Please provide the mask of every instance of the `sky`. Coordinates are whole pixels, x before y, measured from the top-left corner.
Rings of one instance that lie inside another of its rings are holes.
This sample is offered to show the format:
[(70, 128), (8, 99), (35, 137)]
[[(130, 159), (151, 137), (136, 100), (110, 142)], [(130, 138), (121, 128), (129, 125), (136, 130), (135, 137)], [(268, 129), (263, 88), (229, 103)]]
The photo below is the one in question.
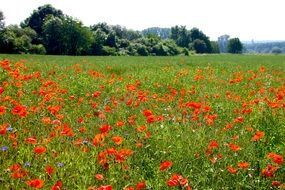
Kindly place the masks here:
[(284, 14), (285, 0), (79, 0), (0, 0), (0, 9), (4, 13), (6, 25), (13, 24), (18, 24), (26, 18), (30, 16), (32, 11), (45, 4), (50, 4), (56, 8), (61, 9), (63, 13), (81, 20), (86, 26), (90, 26), (99, 22), (104, 22), (114, 25), (118, 24), (130, 29), (141, 30), (150, 27), (171, 27), (177, 25), (181, 25), (185, 26), (189, 29), (196, 27), (203, 31), (212, 40), (217, 40), (218, 37), (226, 33), (232, 37), (239, 37), (242, 41), (279, 40), (285, 40)]

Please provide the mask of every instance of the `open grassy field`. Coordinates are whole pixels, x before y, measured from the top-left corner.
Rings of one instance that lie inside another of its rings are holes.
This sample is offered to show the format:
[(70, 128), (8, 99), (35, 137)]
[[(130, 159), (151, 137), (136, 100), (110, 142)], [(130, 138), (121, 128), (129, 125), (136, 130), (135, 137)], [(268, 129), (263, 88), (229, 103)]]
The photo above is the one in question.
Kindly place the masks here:
[(153, 189), (157, 190), (170, 189), (195, 189), (199, 190), (240, 189), (285, 189), (285, 56), (225, 55), (210, 55), (183, 57), (82, 57), (15, 55), (0, 55), (0, 189), (32, 189), (37, 188), (57, 190), (66, 189), (110, 190)]

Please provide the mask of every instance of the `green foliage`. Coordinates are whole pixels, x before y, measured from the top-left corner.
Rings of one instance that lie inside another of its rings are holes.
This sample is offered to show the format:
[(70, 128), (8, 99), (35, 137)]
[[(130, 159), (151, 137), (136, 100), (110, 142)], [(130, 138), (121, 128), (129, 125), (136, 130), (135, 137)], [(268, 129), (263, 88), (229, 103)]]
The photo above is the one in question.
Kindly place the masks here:
[(91, 31), (86, 27), (83, 26), (82, 23), (70, 17), (65, 17), (61, 18), (57, 17), (50, 17), (45, 23), (43, 27), (44, 29), (43, 33), (44, 43), (48, 54), (76, 55), (87, 54), (92, 44), (93, 39)]
[(171, 28), (171, 34), (170, 38), (174, 40), (178, 46), (183, 47), (188, 47), (189, 43), (191, 42), (191, 38), (189, 32), (188, 30), (187, 32), (186, 26), (176, 26)]
[(63, 14), (61, 10), (59, 10), (55, 9), (52, 5), (48, 4), (41, 6), (36, 10), (34, 10), (30, 17), (29, 17), (22, 23), (21, 24), (22, 27), (28, 27), (28, 26), (35, 30), (40, 37), (42, 36), (43, 28), (44, 23), (47, 16), (59, 17), (63, 17)]
[(111, 47), (107, 46), (103, 46), (102, 49), (101, 55), (108, 56), (114, 56), (118, 55), (117, 50), (116, 52), (116, 48)]
[(241, 54), (243, 49), (243, 46), (239, 39), (240, 38), (233, 38), (229, 40), (227, 48), (228, 48), (228, 52), (230, 53), (237, 54)]
[(208, 52), (207, 51), (207, 47), (206, 44), (203, 40), (197, 39), (195, 39), (190, 45), (190, 49), (194, 50), (195, 52), (199, 54), (204, 53)]
[[(220, 53), (216, 43), (210, 42), (209, 38), (202, 31), (197, 28), (193, 28), (187, 31), (186, 26), (175, 26), (171, 28), (164, 28), (154, 27), (139, 31), (130, 30), (120, 25), (109, 25), (105, 22), (96, 24), (86, 28), (80, 21), (63, 14), (64, 13), (48, 4), (40, 7), (21, 23), (22, 29), (26, 31), (24, 35), (19, 29), (11, 31), (7, 30), (1, 32), (0, 51), (7, 53), (37, 53), (42, 54), (44, 53), (56, 55), (139, 55), (146, 56), (150, 55), (155, 56), (172, 56), (182, 54), (188, 55), (189, 51), (199, 53)], [(0, 12), (0, 25), (4, 18), (2, 12)], [(26, 28), (34, 29), (28, 31)], [(182, 48), (188, 48), (187, 51)], [(5, 25), (3, 24), (0, 27)]]
[(3, 12), (0, 10), (0, 31), (4, 29), (5, 25), (4, 19), (5, 19)]
[(25, 28), (20, 28), (16, 25), (11, 25), (7, 27), (0, 33), (0, 52), (3, 53), (29, 53), (32, 47), (32, 41), (35, 37), (36, 36), (36, 32), (30, 28), (29, 27)]
[(37, 44), (32, 44), (30, 48), (29, 53), (34, 54), (45, 55), (46, 54), (46, 50), (44, 46), (41, 44), (35, 45)]
[(189, 50), (187, 48), (183, 48), (181, 53), (186, 56), (189, 56)]
[(146, 46), (142, 44), (139, 44), (137, 48), (137, 51), (138, 55), (144, 56), (148, 56), (149, 54), (149, 52)]
[[(210, 42), (209, 37), (208, 37), (201, 31), (197, 28), (194, 28), (190, 30), (190, 34), (191, 42), (193, 43), (192, 47), (194, 47), (194, 50), (198, 53), (212, 53), (212, 47)], [(195, 49), (196, 46), (199, 49)], [(199, 40), (197, 41), (195, 43), (195, 40)], [(201, 42), (202, 41), (204, 42)]]
[(149, 28), (142, 30), (142, 33), (144, 36), (148, 36), (150, 34), (159, 36), (162, 39), (169, 39), (170, 37), (171, 29), (169, 28), (162, 28), (156, 27), (152, 27), (150, 28)]
[(212, 53), (216, 54), (220, 53), (220, 51), (219, 47), (218, 42), (214, 41), (209, 42), (211, 43), (212, 51)]

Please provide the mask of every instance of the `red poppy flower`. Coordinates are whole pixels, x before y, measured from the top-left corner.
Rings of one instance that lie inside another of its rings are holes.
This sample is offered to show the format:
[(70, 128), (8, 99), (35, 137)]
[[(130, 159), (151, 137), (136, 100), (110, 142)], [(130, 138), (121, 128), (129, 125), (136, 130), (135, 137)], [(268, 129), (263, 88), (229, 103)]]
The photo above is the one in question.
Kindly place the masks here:
[(248, 168), (250, 164), (247, 162), (240, 162), (239, 164), (238, 162), (238, 167), (244, 169)]
[(54, 168), (53, 167), (48, 165), (47, 167), (46, 165), (45, 171), (46, 169), (46, 173), (50, 176), (54, 173)]
[(101, 174), (97, 174), (96, 173), (95, 178), (100, 181), (104, 179), (104, 176)]
[(112, 138), (113, 142), (117, 145), (118, 145), (122, 144), (123, 140), (123, 138), (119, 136), (115, 136), (113, 137)]
[(265, 134), (265, 132), (261, 131), (257, 131), (254, 136), (253, 136), (251, 140), (253, 141), (257, 141), (261, 139)]
[(31, 187), (33, 187), (39, 189), (43, 187), (44, 185), (44, 181), (40, 179), (32, 179), (34, 180), (30, 180), (25, 183)]
[(46, 148), (41, 146), (38, 146), (34, 148), (34, 153), (38, 154), (42, 154), (46, 152)]
[(97, 190), (112, 190), (112, 186), (110, 185), (106, 185), (108, 186), (102, 186), (96, 189)]
[(62, 181), (60, 180), (58, 181), (57, 181), (55, 185), (52, 186), (51, 190), (62, 190)]
[(228, 166), (227, 169), (231, 174), (236, 174), (238, 171), (239, 170), (232, 167), (233, 166)]
[(1, 115), (5, 114), (6, 110), (6, 107), (2, 106), (0, 106), (0, 115)]
[(146, 186), (145, 182), (140, 182), (136, 184), (136, 189), (138, 190), (146, 188)]
[(166, 170), (172, 166), (174, 164), (170, 161), (165, 161), (161, 163), (160, 166), (160, 171), (162, 171)]

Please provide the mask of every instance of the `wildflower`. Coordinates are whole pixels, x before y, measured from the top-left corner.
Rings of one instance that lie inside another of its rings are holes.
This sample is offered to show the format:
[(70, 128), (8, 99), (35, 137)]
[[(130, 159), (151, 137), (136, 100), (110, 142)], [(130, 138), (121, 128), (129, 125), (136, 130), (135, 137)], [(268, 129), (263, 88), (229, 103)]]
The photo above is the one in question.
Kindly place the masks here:
[(278, 167), (274, 166), (273, 166), (269, 164), (270, 165), (265, 166), (267, 167), (262, 170), (262, 175), (268, 177), (273, 177), (274, 173), (277, 171)]
[(145, 182), (140, 182), (136, 184), (136, 189), (138, 190), (146, 188), (146, 186)]
[(271, 185), (272, 183), (272, 186), (277, 187), (281, 185), (281, 182), (279, 181), (272, 181)]
[(0, 106), (0, 115), (4, 115), (6, 111), (6, 107), (2, 106)]
[(31, 163), (29, 162), (27, 162), (23, 165), (26, 167), (30, 167), (31, 165)]
[(112, 190), (112, 186), (110, 185), (106, 185), (108, 186), (102, 186), (96, 189), (97, 190)]
[(101, 133), (108, 133), (112, 128), (110, 125), (106, 124), (104, 126), (103, 124), (100, 128)]
[(47, 149), (45, 147), (41, 146), (38, 146), (34, 148), (34, 153), (38, 154), (42, 154), (46, 152)]
[(257, 131), (254, 136), (253, 136), (251, 140), (253, 141), (257, 141), (261, 139), (265, 134), (265, 132), (261, 131)]
[(58, 163), (57, 166), (60, 167), (64, 167), (64, 164), (62, 163)]
[(238, 167), (244, 169), (248, 168), (250, 164), (247, 162), (240, 162), (239, 164), (238, 162)]
[(40, 179), (32, 179), (34, 180), (25, 181), (27, 182), (25, 183), (31, 187), (33, 187), (39, 189), (43, 187), (44, 185), (44, 181)]
[(113, 137), (112, 138), (113, 142), (117, 145), (118, 145), (122, 144), (123, 140), (123, 138), (119, 136), (115, 136)]
[(219, 148), (219, 143), (215, 140), (211, 140), (208, 146), (209, 149), (215, 149)]
[(101, 92), (97, 91), (96, 91), (91, 95), (95, 98), (96, 98), (100, 96), (101, 94)]
[(0, 86), (0, 95), (4, 92), (4, 88)]
[(37, 142), (37, 141), (36, 137), (30, 137), (25, 140), (25, 142), (29, 144), (36, 144)]
[(96, 173), (95, 178), (100, 181), (104, 179), (104, 176), (101, 174), (97, 174)]
[(154, 115), (150, 115), (148, 116), (147, 117), (147, 123), (153, 123), (157, 120), (156, 119)]
[(151, 115), (152, 115), (152, 111), (150, 110), (144, 110), (143, 113), (145, 117), (147, 117)]
[(121, 127), (124, 125), (124, 122), (120, 121), (119, 120), (116, 124), (116, 126)]
[(17, 115), (23, 118), (27, 116), (28, 112), (27, 113), (27, 108), (24, 106), (20, 105), (16, 105), (12, 110), (12, 114), (15, 115)]
[(14, 129), (10, 126), (11, 127), (7, 127), (6, 130), (10, 132), (14, 131), (12, 130)]
[(102, 146), (104, 141), (105, 136), (102, 134), (96, 134), (94, 138), (93, 139), (93, 145), (96, 146)]
[(60, 180), (58, 181), (57, 181), (55, 185), (52, 186), (51, 190), (61, 190), (62, 188), (62, 181)]
[(50, 176), (54, 173), (54, 168), (52, 166), (48, 165), (47, 167), (46, 165), (45, 171), (46, 169), (46, 173)]
[(166, 170), (172, 166), (174, 164), (170, 161), (165, 161), (161, 163), (160, 166), (160, 171), (162, 171)]
[(171, 178), (168, 180), (167, 181), (167, 185), (171, 187), (173, 186), (177, 186), (178, 185), (180, 180), (183, 179), (181, 175), (176, 174), (172, 174)]
[(236, 174), (238, 170), (232, 167), (233, 166), (228, 166), (227, 169), (231, 174)]
[(241, 149), (240, 146), (232, 143), (230, 143), (229, 146), (230, 149), (235, 152), (239, 151)]
[(280, 155), (276, 154), (272, 152), (268, 154), (267, 157), (268, 158), (273, 160), (274, 162), (275, 163), (281, 165), (282, 165), (284, 161), (284, 159), (282, 155)]
[(8, 147), (6, 146), (2, 146), (1, 148), (2, 152), (6, 152), (8, 149)]

